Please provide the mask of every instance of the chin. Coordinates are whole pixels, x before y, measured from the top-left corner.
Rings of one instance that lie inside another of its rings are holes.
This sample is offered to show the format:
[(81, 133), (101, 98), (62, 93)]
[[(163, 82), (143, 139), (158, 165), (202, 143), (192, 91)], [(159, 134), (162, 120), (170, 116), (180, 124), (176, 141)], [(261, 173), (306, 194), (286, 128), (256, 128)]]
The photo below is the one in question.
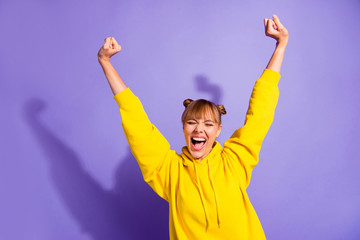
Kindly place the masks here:
[(187, 147), (191, 155), (194, 159), (202, 161), (201, 160), (203, 159), (210, 153), (212, 148), (206, 145), (209, 143), (204, 143), (206, 144), (203, 149), (197, 151), (192, 148), (191, 144), (190, 142), (190, 146), (188, 145)]
[(193, 158), (197, 160), (201, 160), (205, 158), (210, 152), (210, 151), (207, 152), (206, 150), (208, 149), (204, 149), (200, 151), (196, 151), (192, 150), (190, 152)]
[(192, 157), (195, 159), (201, 159), (203, 156), (203, 154), (197, 152), (193, 153), (195, 152), (191, 152)]

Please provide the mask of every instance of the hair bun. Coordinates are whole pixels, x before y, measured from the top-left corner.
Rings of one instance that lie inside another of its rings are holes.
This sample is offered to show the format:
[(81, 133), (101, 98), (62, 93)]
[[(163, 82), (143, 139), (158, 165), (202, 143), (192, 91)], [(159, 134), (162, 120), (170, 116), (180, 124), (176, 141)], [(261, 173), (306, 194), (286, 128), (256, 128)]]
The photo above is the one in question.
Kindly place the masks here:
[(184, 100), (183, 105), (186, 107), (184, 108), (188, 107), (189, 104), (193, 102), (193, 100), (191, 99), (188, 99)]
[(225, 115), (227, 113), (225, 108), (224, 105), (217, 105), (217, 107), (221, 115)]

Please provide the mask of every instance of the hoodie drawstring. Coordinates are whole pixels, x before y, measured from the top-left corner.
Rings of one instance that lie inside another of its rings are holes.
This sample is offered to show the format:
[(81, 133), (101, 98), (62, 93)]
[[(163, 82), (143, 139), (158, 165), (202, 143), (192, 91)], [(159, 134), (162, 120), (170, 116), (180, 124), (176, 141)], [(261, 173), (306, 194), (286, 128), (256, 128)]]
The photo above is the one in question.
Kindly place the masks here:
[(204, 202), (203, 196), (202, 189), (200, 185), (199, 176), (198, 176), (196, 164), (194, 163), (195, 172), (196, 176), (196, 180), (197, 186), (200, 196), (202, 205), (204, 210), (206, 221), (206, 232), (208, 229), (209, 223), (207, 211), (206, 206)]
[[(196, 163), (194, 163), (194, 167), (196, 176), (196, 180), (197, 186), (199, 193), (202, 205), (204, 210), (206, 221), (206, 231), (208, 230), (209, 224), (208, 214), (206, 206), (204, 200), (204, 198), (200, 182), (197, 170)], [(216, 190), (214, 186), (212, 173), (211, 170), (210, 163), (209, 160), (207, 164), (208, 166), (208, 171), (210, 183), (211, 186), (214, 194), (215, 201), (217, 213), (217, 218), (218, 228), (220, 228), (220, 218), (219, 207)]]
[(211, 185), (213, 190), (215, 200), (217, 213), (217, 218), (218, 228), (220, 228), (220, 215), (219, 211), (220, 211), (218, 202), (217, 197), (217, 195), (215, 187), (213, 182), (213, 178), (210, 165), (210, 158), (208, 161), (208, 167), (210, 182)]

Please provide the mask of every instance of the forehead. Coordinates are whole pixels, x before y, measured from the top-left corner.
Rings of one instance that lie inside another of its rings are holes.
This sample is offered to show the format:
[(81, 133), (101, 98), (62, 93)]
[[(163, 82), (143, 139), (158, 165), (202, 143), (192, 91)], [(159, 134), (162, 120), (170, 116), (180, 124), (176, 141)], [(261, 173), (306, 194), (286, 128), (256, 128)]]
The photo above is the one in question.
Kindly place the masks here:
[(188, 111), (184, 119), (185, 121), (190, 119), (201, 120), (205, 120), (203, 121), (210, 120), (216, 122), (216, 114), (212, 108), (210, 106), (206, 105), (204, 106), (199, 107), (201, 108), (195, 108), (190, 110), (192, 111)]

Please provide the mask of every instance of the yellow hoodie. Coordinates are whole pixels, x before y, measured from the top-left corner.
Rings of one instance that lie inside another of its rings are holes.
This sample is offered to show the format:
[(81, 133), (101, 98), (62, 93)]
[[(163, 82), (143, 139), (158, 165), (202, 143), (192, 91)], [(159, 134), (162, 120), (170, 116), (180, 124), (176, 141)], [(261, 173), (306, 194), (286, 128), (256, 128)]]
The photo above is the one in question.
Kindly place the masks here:
[(260, 222), (246, 192), (251, 176), (252, 170), (257, 163), (262, 142), (273, 120), (279, 94), (277, 85), (281, 75), (274, 71), (266, 69), (256, 83), (251, 96), (244, 126), (236, 131), (224, 144), (224, 148), (216, 141), (213, 149), (202, 161), (194, 160), (185, 146), (180, 155), (171, 149), (167, 141), (149, 120), (138, 98), (128, 89), (121, 92), (114, 97), (120, 108), (123, 128), (132, 152), (141, 169), (144, 179), (160, 197), (164, 198), (169, 204), (169, 221), (170, 239), (189, 239), (193, 240), (246, 239), (253, 240), (266, 239)]

